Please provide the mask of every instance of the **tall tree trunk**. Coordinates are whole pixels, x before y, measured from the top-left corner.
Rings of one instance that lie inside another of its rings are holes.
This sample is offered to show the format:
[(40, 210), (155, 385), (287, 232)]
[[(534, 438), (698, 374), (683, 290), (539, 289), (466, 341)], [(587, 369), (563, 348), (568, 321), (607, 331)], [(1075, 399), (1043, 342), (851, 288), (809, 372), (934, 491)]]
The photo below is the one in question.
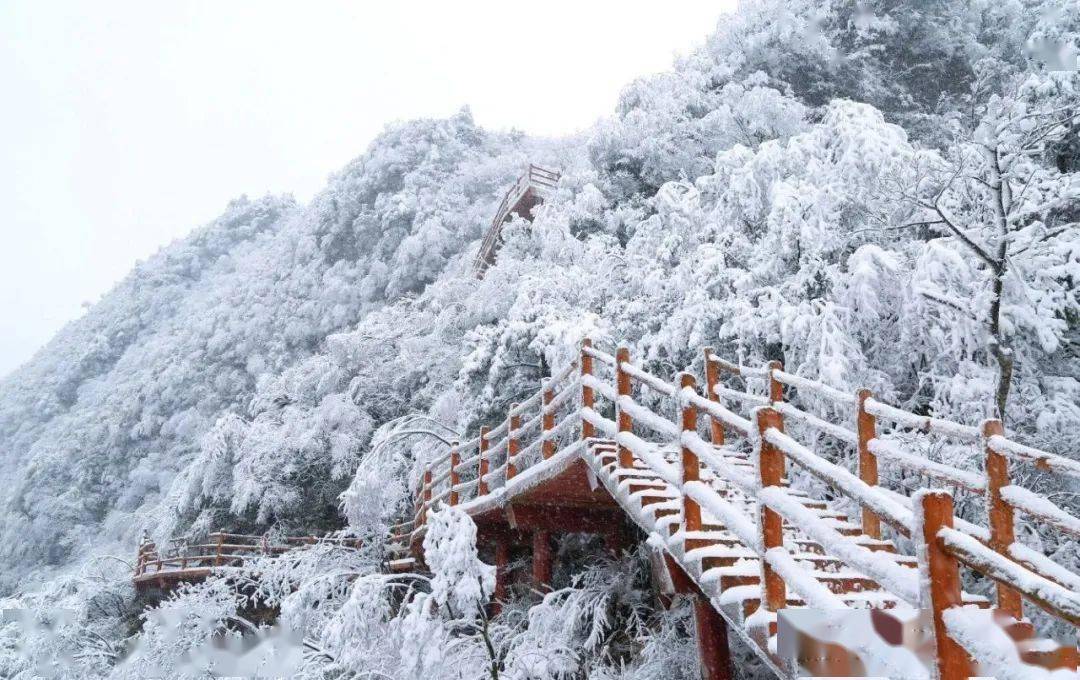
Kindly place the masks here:
[(986, 149), (990, 173), (990, 181), (988, 185), (993, 192), (993, 205), (998, 232), (998, 242), (994, 259), (992, 287), (992, 296), (989, 321), (991, 338), (989, 348), (998, 365), (998, 374), (995, 396), (996, 417), (1004, 423), (1014, 366), (1014, 357), (1012, 349), (1003, 344), (1000, 318), (1003, 299), (1005, 279), (1008, 269), (1009, 235), (1009, 217), (1012, 207), (1012, 196), (1011, 187), (1002, 170), (1000, 149)]

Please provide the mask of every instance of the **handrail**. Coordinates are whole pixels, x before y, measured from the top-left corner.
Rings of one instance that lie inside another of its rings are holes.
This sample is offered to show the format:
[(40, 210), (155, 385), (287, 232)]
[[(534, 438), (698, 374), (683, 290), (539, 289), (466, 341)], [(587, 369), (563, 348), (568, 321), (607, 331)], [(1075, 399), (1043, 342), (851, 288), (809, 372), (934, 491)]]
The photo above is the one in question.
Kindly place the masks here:
[(673, 396), (677, 390), (675, 386), (627, 362), (623, 362), (620, 366), (630, 377), (639, 382), (666, 396)]
[[(1072, 477), (1080, 477), (1080, 462), (1010, 441), (996, 419), (974, 427), (885, 405), (866, 390), (847, 392), (785, 371), (778, 361), (759, 368), (726, 362), (707, 349), (702, 389), (688, 372), (667, 380), (632, 363), (627, 347), (608, 355), (585, 342), (577, 356), (520, 403), (512, 404), (498, 425), (436, 455), (427, 465), (408, 519), (390, 526), (388, 540), (396, 555), (420, 549), (430, 511), (444, 503), (480, 513), (510, 503), (545, 474), (544, 461), (561, 464), (582, 458), (635, 521), (650, 514), (650, 542), (684, 564), (726, 555), (733, 536), (740, 556), (753, 556), (761, 566), (756, 595), (766, 623), (787, 605), (841, 610), (856, 605), (861, 588), (869, 588), (886, 603), (903, 601), (932, 613), (939, 674), (945, 680), (974, 674), (953, 635), (965, 596), (960, 589), (959, 568), (969, 568), (996, 584), (996, 611), (1022, 621), (1025, 600), (1072, 625), (1080, 624), (1080, 576), (1014, 539), (1015, 512), (1024, 513), (1069, 537), (1080, 538), (1080, 520), (1035, 492), (1012, 483), (1008, 462), (1017, 461)], [(171, 571), (196, 579), (216, 570), (237, 569), (255, 555), (278, 556), (298, 544), (327, 540), (342, 545), (359, 545), (358, 539), (302, 537), (282, 539), (216, 532), (204, 540), (165, 551), (148, 542), (139, 546), (135, 570), (139, 585), (166, 578)], [(987, 526), (955, 518), (950, 494), (922, 489), (912, 497), (878, 484), (879, 464), (905, 469), (985, 498)], [(928, 460), (904, 447), (920, 438), (939, 437), (977, 446), (985, 456), (983, 470), (962, 469)], [(853, 502), (861, 516), (861, 527), (820, 500), (789, 488), (798, 475), (810, 475)], [(827, 444), (858, 453), (858, 469), (848, 470), (841, 457), (830, 461), (797, 436), (804, 432), (830, 437)], [(909, 537), (918, 549), (916, 558), (895, 554), (897, 535)], [(724, 374), (755, 379), (740, 392), (720, 383)], [(594, 371), (596, 361), (612, 367), (599, 377)], [(903, 433), (903, 444), (889, 437), (893, 431)], [(597, 408), (596, 395), (612, 403)], [(879, 432), (878, 419), (893, 424)], [(568, 436), (580, 424), (580, 436)]]
[(774, 428), (768, 430), (765, 435), (769, 442), (783, 451), (785, 455), (819, 479), (829, 484), (849, 498), (871, 508), (876, 513), (904, 535), (910, 535), (913, 525), (913, 517), (911, 511), (886, 496), (880, 495), (877, 490), (846, 470), (820, 457), (781, 431)]
[(886, 458), (906, 469), (950, 484), (959, 486), (970, 492), (978, 494), (984, 492), (986, 488), (986, 481), (985, 476), (935, 462), (904, 451), (895, 442), (874, 438), (869, 441), (869, 449), (880, 458)]
[(617, 363), (616, 358), (612, 355), (597, 349), (591, 346), (583, 347), (583, 353), (610, 366), (615, 367)]
[[(164, 567), (178, 567), (180, 571), (190, 568), (204, 569), (208, 567), (220, 566), (225, 563), (232, 565), (243, 562), (244, 558), (250, 557), (281, 554), (293, 549), (298, 545), (326, 542), (356, 548), (362, 546), (362, 540), (337, 536), (298, 536), (277, 538), (278, 543), (271, 543), (268, 535), (252, 535), (223, 532), (212, 532), (206, 536), (212, 542), (204, 543), (187, 543), (165, 550), (159, 550), (152, 541), (139, 544), (134, 572), (135, 578), (152, 573), (156, 575), (164, 573)], [(154, 571), (150, 573), (149, 568), (154, 566)]]
[[(521, 404), (513, 404), (500, 424), (476, 437), (481, 450), (467, 458), (439, 456), (439, 466), (426, 476), (414, 524), (393, 538), (414, 545), (426, 530), (426, 511), (445, 501), (489, 509), (491, 501), (507, 503), (536, 478), (516, 478), (547, 458), (582, 454), (614, 495), (642, 496), (636, 507), (663, 517), (670, 540), (653, 535), (679, 559), (720, 555), (701, 512), (707, 512), (761, 561), (760, 604), (771, 614), (786, 606), (788, 587), (809, 607), (845, 608), (855, 599), (832, 592), (839, 582), (856, 583), (837, 592), (856, 593), (866, 583), (889, 599), (933, 610), (939, 655), (949, 656), (952, 643), (940, 622), (953, 604), (966, 601), (942, 559), (971, 567), (997, 583), (997, 609), (1021, 621), (1023, 598), (1070, 622), (1080, 621), (1079, 577), (1039, 553), (1014, 541), (1013, 510), (1025, 513), (1072, 537), (1080, 537), (1080, 521), (1035, 493), (1011, 483), (1006, 458), (1080, 475), (1080, 463), (1005, 439), (1000, 422), (987, 421), (976, 427), (914, 413), (878, 401), (866, 390), (846, 392), (783, 370), (779, 361), (760, 367), (732, 364), (706, 349), (705, 380), (700, 391), (692, 374), (681, 373), (671, 382), (632, 363), (627, 347), (611, 355), (584, 342), (576, 359), (564, 366)], [(878, 484), (879, 460), (986, 498), (988, 528), (952, 517), (952, 508), (928, 515), (924, 501), (935, 493), (921, 491), (913, 498)], [(961, 469), (919, 457), (885, 435), (899, 430), (906, 437), (937, 436), (981, 447), (986, 458), (984, 471)], [(861, 515), (861, 528), (828, 506), (787, 488), (793, 471), (814, 477), (854, 503)], [(824, 457), (784, 428), (785, 419), (859, 453), (857, 471)], [(882, 538), (882, 527), (919, 545), (917, 558), (891, 554), (898, 546)], [(796, 554), (810, 541), (835, 567), (814, 568)], [(760, 379), (739, 392), (720, 383), (723, 373)], [(614, 406), (614, 419), (607, 418), (595, 404), (597, 394)], [(657, 411), (660, 401), (681, 410), (681, 422)], [(581, 437), (570, 444), (563, 438), (575, 423), (581, 423)], [(596, 361), (612, 367), (601, 379), (594, 371)], [(432, 488), (449, 477), (455, 483), (433, 495)], [(658, 401), (634, 395), (647, 389), (661, 396)], [(743, 437), (742, 446), (725, 441), (727, 432)], [(699, 432), (699, 414), (709, 430), (709, 442)], [(461, 471), (476, 472), (475, 478), (460, 482)], [(896, 424), (879, 433), (878, 419)], [(591, 446), (598, 436), (610, 438), (605, 446)], [(558, 453), (547, 442), (564, 442)], [(826, 413), (810, 412), (827, 405)]]
[(1080, 626), (1080, 594), (1041, 576), (1006, 558), (963, 533), (949, 527), (940, 527), (936, 536), (947, 553), (967, 566), (998, 582), (1020, 591), (1025, 597), (1049, 613), (1075, 626)]
[(725, 397), (739, 401), (747, 402), (759, 405), (766, 405), (770, 402), (767, 397), (750, 393), (743, 392), (717, 385), (713, 391), (717, 396)]
[(1052, 472), (1069, 476), (1075, 479), (1080, 479), (1080, 461), (1073, 460), (1012, 441), (1001, 435), (994, 435), (988, 438), (988, 445), (997, 452), (1016, 460), (1035, 464), (1039, 468)]
[(506, 191), (496, 211), (490, 226), (482, 241), (480, 248), (473, 262), (474, 270), (481, 275), (488, 265), (488, 259), (493, 255), (496, 243), (501, 235), (501, 229), (512, 209), (530, 189), (536, 188), (551, 189), (556, 187), (561, 176), (559, 172), (541, 168), (530, 163), (522, 174)]
[(714, 363), (724, 370), (734, 374), (744, 376), (749, 375), (757, 377), (764, 377), (767, 373), (767, 369), (763, 367), (755, 367), (742, 365), (730, 362), (710, 352), (706, 354), (707, 361)]
[(890, 420), (900, 425), (925, 432), (933, 432), (956, 438), (961, 441), (972, 443), (979, 440), (979, 430), (975, 427), (966, 426), (948, 420), (925, 416), (921, 416), (883, 403), (871, 398), (866, 400), (865, 405), (866, 410), (877, 417)]

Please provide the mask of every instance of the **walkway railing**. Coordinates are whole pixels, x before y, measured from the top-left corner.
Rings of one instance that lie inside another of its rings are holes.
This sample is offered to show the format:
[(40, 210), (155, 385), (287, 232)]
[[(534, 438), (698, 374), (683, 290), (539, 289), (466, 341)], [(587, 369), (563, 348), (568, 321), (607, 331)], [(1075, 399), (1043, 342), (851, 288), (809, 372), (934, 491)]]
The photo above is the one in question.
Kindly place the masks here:
[(474, 270), (481, 274), (491, 263), (501, 235), (502, 225), (530, 189), (536, 192), (545, 192), (556, 187), (560, 178), (560, 173), (530, 164), (522, 176), (507, 190), (497, 210), (474, 261)]
[[(681, 372), (671, 383), (632, 364), (627, 348), (611, 355), (585, 342), (577, 359), (557, 373), (532, 397), (512, 406), (502, 423), (452, 447), (427, 467), (413, 520), (396, 528), (396, 540), (413, 542), (424, 531), (427, 512), (441, 504), (477, 508), (512, 496), (515, 479), (554, 457), (581, 456), (612, 480), (609, 486), (628, 513), (648, 513), (671, 537), (667, 552), (684, 564), (699, 560), (721, 541), (719, 530), (731, 533), (761, 561), (761, 621), (775, 626), (776, 612), (790, 605), (839, 610), (868, 603), (856, 591), (877, 590), (877, 607), (902, 602), (932, 611), (940, 676), (949, 680), (975, 674), (973, 660), (983, 664), (980, 672), (1006, 677), (1031, 667), (988, 652), (971, 632), (983, 614), (961, 606), (978, 601), (960, 591), (959, 567), (964, 566), (996, 582), (996, 614), (1020, 623), (1025, 601), (1074, 626), (1080, 624), (1080, 577), (1014, 539), (1015, 513), (1019, 511), (1069, 537), (1080, 537), (1080, 521), (1043, 497), (1011, 482), (1011, 466), (1027, 464), (1075, 479), (1080, 477), (1079, 462), (1017, 443), (1005, 436), (1001, 422), (989, 419), (977, 427), (913, 413), (879, 401), (865, 388), (851, 393), (786, 372), (778, 362), (751, 367), (724, 360), (706, 348), (702, 393), (694, 376)], [(950, 494), (922, 489), (912, 496), (881, 485), (883, 464), (984, 499), (988, 521), (985, 527), (954, 517)], [(946, 440), (979, 447), (983, 469), (969, 470), (931, 461), (907, 448), (897, 437)], [(823, 482), (859, 508), (855, 524), (790, 486), (789, 464)], [(823, 457), (787, 431), (792, 428), (826, 436), (857, 454), (855, 471)], [(888, 535), (908, 537), (920, 546), (917, 559), (898, 554)], [(613, 439), (614, 465), (605, 458), (598, 436)], [(629, 501), (644, 488), (657, 496), (639, 507)], [(847, 571), (839, 579), (812, 565), (826, 563)], [(814, 412), (807, 404), (825, 405), (828, 411), (849, 414), (845, 419)], [(725, 384), (734, 375), (745, 383), (741, 391)], [(1069, 648), (1063, 663), (1075, 667), (1075, 648)], [(567, 434), (580, 424), (580, 438), (574, 444)], [(807, 557), (810, 544), (820, 553), (816, 561)]]
[(440, 503), (453, 506), (490, 495), (538, 463), (566, 453), (570, 447), (581, 449), (579, 440), (570, 436), (571, 429), (581, 421), (578, 405), (582, 390), (580, 377), (576, 373), (579, 363), (575, 360), (544, 382), (542, 388), (523, 402), (512, 404), (505, 417), (497, 426), (481, 428), (477, 436), (465, 442), (455, 442), (446, 453), (430, 463), (426, 468), (413, 522), (396, 526), (394, 534), (398, 540), (405, 540), (415, 531), (422, 531), (428, 509)]
[(215, 532), (208, 535), (205, 543), (188, 543), (182, 540), (174, 540), (175, 546), (161, 551), (153, 542), (145, 541), (139, 546), (134, 574), (136, 582), (143, 578), (188, 571), (240, 566), (246, 558), (279, 555), (300, 546), (329, 541), (355, 547), (359, 546), (359, 540), (330, 537), (286, 537), (273, 540), (266, 536), (247, 535), (221, 532)]

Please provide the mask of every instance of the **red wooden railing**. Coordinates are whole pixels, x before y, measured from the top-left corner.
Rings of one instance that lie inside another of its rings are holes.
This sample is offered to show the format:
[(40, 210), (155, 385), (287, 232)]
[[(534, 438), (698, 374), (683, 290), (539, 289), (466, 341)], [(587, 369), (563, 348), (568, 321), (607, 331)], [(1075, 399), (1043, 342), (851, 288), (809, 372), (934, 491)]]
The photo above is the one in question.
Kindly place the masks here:
[(474, 262), (474, 270), (478, 275), (482, 274), (493, 261), (495, 252), (499, 244), (502, 226), (527, 193), (531, 191), (539, 197), (547, 191), (556, 187), (560, 178), (560, 173), (530, 164), (526, 170), (506, 192), (486, 233)]
[(359, 540), (310, 536), (275, 539), (262, 536), (215, 532), (207, 535), (207, 541), (202, 543), (189, 543), (182, 539), (173, 539), (174, 547), (160, 551), (154, 543), (145, 541), (139, 546), (134, 573), (135, 582), (167, 574), (177, 576), (196, 570), (202, 571), (215, 568), (240, 566), (247, 558), (279, 555), (300, 546), (329, 541), (358, 548)]
[[(1080, 578), (1042, 554), (1015, 541), (1013, 513), (1019, 511), (1070, 537), (1080, 536), (1080, 521), (1031, 491), (1011, 483), (1010, 464), (1029, 464), (1080, 479), (1079, 462), (1017, 443), (1005, 436), (1000, 422), (991, 419), (976, 427), (912, 413), (883, 403), (865, 389), (850, 393), (784, 371), (778, 361), (762, 366), (737, 365), (705, 349), (704, 394), (698, 392), (696, 378), (683, 372), (672, 383), (634, 366), (625, 347), (610, 355), (585, 342), (578, 358), (553, 376), (530, 398), (511, 407), (504, 422), (452, 447), (426, 467), (413, 518), (395, 528), (393, 542), (416, 547), (430, 509), (451, 504), (475, 513), (510, 500), (554, 459), (583, 458), (627, 513), (646, 530), (669, 537), (666, 553), (703, 584), (725, 546), (734, 546), (762, 564), (758, 596), (747, 598), (745, 607), (759, 601), (758, 614), (738, 623), (747, 627), (766, 625), (754, 642), (766, 658), (776, 653), (766, 640), (775, 633), (776, 612), (793, 606), (826, 609), (903, 603), (932, 611), (939, 674), (948, 680), (984, 673), (1008, 677), (1017, 670), (980, 648), (969, 629), (978, 623), (979, 612), (960, 607), (985, 601), (961, 592), (958, 571), (961, 565), (997, 582), (997, 621), (1014, 634), (1023, 626), (1023, 601), (1073, 625), (1080, 624)], [(881, 465), (893, 466), (984, 499), (988, 520), (985, 527), (953, 517), (951, 495), (928, 490), (911, 495), (881, 485)], [(985, 461), (981, 472), (934, 462), (908, 450), (886, 431), (929, 440), (948, 440), (978, 447)], [(790, 465), (818, 479), (859, 507), (854, 525), (829, 505), (789, 487)], [(1034, 640), (1016, 659), (1022, 670), (1035, 664), (1076, 669), (1076, 648)], [(791, 431), (829, 437), (857, 454), (854, 472), (800, 442)], [(907, 537), (921, 545), (917, 559), (899, 554), (895, 543), (885, 535)], [(851, 415), (838, 419), (812, 411), (812, 403)], [(728, 375), (742, 378), (742, 390), (724, 384)], [(614, 421), (603, 416), (597, 399), (614, 410)], [(736, 592), (721, 573), (719, 590)], [(678, 418), (670, 419), (656, 410), (658, 403)], [(916, 565), (934, 578), (922, 582)], [(579, 425), (579, 437), (568, 436)]]

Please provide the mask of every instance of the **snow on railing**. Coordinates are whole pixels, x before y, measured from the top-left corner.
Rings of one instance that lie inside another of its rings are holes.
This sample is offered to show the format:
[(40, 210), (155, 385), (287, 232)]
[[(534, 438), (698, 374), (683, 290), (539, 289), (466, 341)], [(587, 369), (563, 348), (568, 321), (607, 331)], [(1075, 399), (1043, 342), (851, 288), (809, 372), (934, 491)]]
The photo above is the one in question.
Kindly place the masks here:
[(1062, 509), (1048, 499), (1019, 486), (1011, 485), (1000, 490), (1003, 500), (1015, 509), (1026, 513), (1042, 521), (1075, 538), (1080, 538), (1080, 518), (1075, 517)]
[(595, 348), (590, 345), (583, 346), (583, 353), (590, 357), (598, 360), (608, 365), (613, 367), (616, 365), (616, 361), (615, 357), (609, 354)]
[(493, 491), (505, 486), (519, 474), (539, 460), (545, 460), (555, 457), (558, 441), (567, 434), (573, 424), (581, 422), (581, 412), (574, 397), (583, 390), (581, 378), (574, 373), (579, 364), (578, 359), (561, 368), (552, 377), (542, 381), (541, 389), (521, 402), (512, 404), (505, 417), (495, 428), (482, 427), (476, 437), (467, 442), (470, 455), (462, 459), (463, 445), (453, 444), (447, 453), (436, 457), (425, 469), (411, 530), (407, 536), (395, 535), (395, 542), (407, 544), (426, 530), (426, 513), (441, 503), (452, 506), (489, 495)]
[[(280, 555), (299, 546), (320, 543), (331, 543), (356, 548), (361, 546), (360, 540), (335, 536), (301, 536), (273, 538), (267, 535), (252, 535), (221, 532), (214, 532), (207, 535), (207, 543), (182, 543), (168, 550), (159, 550), (154, 542), (146, 541), (139, 545), (134, 571), (134, 580), (138, 583), (172, 573), (178, 576), (192, 576), (223, 567), (239, 567), (247, 559)], [(391, 529), (403, 527), (399, 524)]]
[[(626, 347), (611, 355), (584, 342), (577, 358), (543, 382), (540, 391), (510, 409), (505, 420), (469, 441), (478, 451), (462, 460), (460, 445), (435, 460), (437, 469), (427, 468), (411, 532), (400, 531), (414, 539), (425, 530), (426, 512), (439, 503), (457, 504), (495, 494), (505, 498), (516, 476), (551, 458), (582, 454), (598, 434), (614, 441), (617, 480), (643, 466), (674, 490), (680, 510), (671, 542), (701, 540), (703, 508), (760, 558), (763, 571), (761, 603), (771, 613), (787, 605), (786, 586), (811, 607), (837, 608), (849, 606), (821, 580), (837, 576), (813, 570), (792, 555), (783, 533), (794, 530), (818, 544), (829, 558), (845, 565), (847, 577), (871, 581), (890, 597), (920, 607), (931, 607), (939, 624), (948, 608), (962, 601), (958, 580), (947, 573), (928, 590), (908, 559), (883, 549), (882, 524), (919, 545), (919, 567), (934, 576), (942, 557), (967, 566), (998, 582), (998, 610), (1020, 621), (1024, 598), (1069, 622), (1080, 621), (1079, 576), (1014, 540), (1014, 509), (1075, 537), (1080, 535), (1080, 521), (1037, 494), (1010, 483), (1007, 459), (1033, 463), (1045, 469), (1080, 473), (1080, 463), (1007, 440), (998, 421), (987, 421), (978, 428), (902, 410), (875, 400), (867, 389), (847, 394), (831, 386), (784, 372), (778, 361), (759, 368), (725, 361), (705, 349), (705, 382), (700, 393), (692, 375), (682, 372), (674, 384), (632, 363)], [(922, 491), (912, 498), (878, 484), (878, 459), (985, 497), (989, 528), (952, 517), (952, 506), (927, 518)], [(879, 437), (877, 419), (886, 419), (913, 438), (938, 436), (982, 446), (986, 471), (962, 470), (901, 449), (897, 442)], [(820, 513), (787, 489), (786, 459), (855, 503), (861, 515), (861, 533), (832, 513)], [(853, 473), (784, 432), (785, 419), (855, 449), (859, 468)], [(835, 422), (835, 414), (818, 415), (785, 400), (785, 387), (849, 414), (852, 422)], [(720, 383), (724, 373), (763, 379), (766, 394), (733, 390)], [(719, 480), (745, 495), (754, 506), (730, 501), (704, 480)], [(610, 367), (609, 380), (596, 376), (594, 362)], [(729, 432), (744, 439), (742, 449), (725, 442)], [(575, 424), (581, 425), (580, 437), (569, 443), (566, 437)], [(954, 600), (942, 600), (941, 588), (955, 588)], [(946, 658), (955, 642), (938, 640)], [(635, 387), (650, 390), (649, 398), (635, 397)], [(657, 412), (659, 406), (681, 416), (675, 419)], [(700, 416), (709, 441), (698, 433)], [(682, 457), (672, 463), (673, 449)]]
[(869, 450), (879, 458), (888, 459), (903, 468), (946, 483), (959, 486), (972, 493), (982, 493), (986, 487), (986, 480), (983, 475), (958, 469), (952, 466), (944, 465), (910, 453), (903, 450), (896, 442), (875, 438), (868, 441)]
[(768, 405), (768, 398), (764, 396), (736, 390), (718, 385), (713, 388), (713, 393), (720, 397), (724, 397), (738, 401), (745, 402), (757, 405)]
[(853, 500), (868, 508), (904, 535), (910, 535), (913, 524), (913, 517), (910, 509), (898, 503), (889, 497), (880, 493), (878, 488), (869, 485), (845, 469), (824, 459), (779, 430), (771, 429), (766, 434), (767, 441), (782, 450), (787, 457), (818, 478)]
[[(1079, 674), (1062, 669), (1051, 671), (1023, 661), (1015, 642), (1006, 630), (998, 621), (993, 611), (954, 607), (945, 612), (942, 619), (950, 638), (957, 641), (969, 657), (979, 661), (978, 674), (982, 677), (989, 677), (998, 680), (1076, 680)], [(977, 669), (961, 668), (962, 672), (973, 671)]]
[(806, 392), (816, 393), (838, 404), (855, 405), (856, 399), (854, 395), (845, 393), (826, 384), (805, 378), (778, 369), (773, 371), (773, 377), (778, 381), (784, 384)]
[(501, 234), (502, 226), (515, 208), (530, 189), (538, 199), (549, 190), (556, 187), (560, 178), (560, 173), (530, 164), (525, 171), (505, 193), (481, 245), (473, 264), (475, 272), (480, 276), (491, 263)]
[(947, 553), (967, 566), (998, 582), (1006, 583), (1019, 591), (1028, 599), (1052, 614), (1076, 626), (1080, 626), (1080, 594), (1032, 572), (1013, 561), (1001, 555), (969, 536), (950, 527), (941, 527), (937, 535), (938, 540)]
[[(1011, 484), (1008, 460), (1034, 464), (1036, 468), (1080, 479), (1080, 462), (1019, 444), (1004, 437), (1001, 422), (990, 419), (977, 428), (944, 419), (911, 413), (873, 399), (868, 390), (858, 390), (852, 398), (825, 384), (785, 373), (777, 362), (755, 369), (726, 362), (706, 348), (707, 392), (721, 396), (744, 395), (719, 385), (722, 373), (764, 376), (769, 397), (763, 397), (780, 416), (857, 447), (859, 467), (858, 478), (819, 457), (810, 465), (812, 452), (789, 449), (788, 456), (799, 465), (859, 504), (862, 509), (864, 532), (879, 538), (881, 519), (903, 534), (913, 510), (911, 499), (878, 485), (878, 458), (985, 498), (989, 529), (955, 518), (956, 531), (1040, 578), (1063, 585), (1080, 583), (1080, 579), (1048, 558), (1014, 541), (1014, 509), (1075, 538), (1080, 521), (1038, 494)], [(965, 470), (933, 461), (901, 449), (896, 442), (878, 438), (877, 419), (888, 420), (913, 435), (936, 436), (982, 446), (986, 472)], [(802, 410), (783, 400), (783, 385), (814, 394), (840, 410), (854, 405), (855, 432)], [(998, 582), (998, 607), (1016, 618), (1022, 618), (1022, 594), (1008, 584)], [(723, 441), (723, 427), (720, 423), (719, 441)], [(770, 439), (787, 436), (775, 432)]]
[(997, 452), (1001, 454), (1020, 461), (1032, 463), (1038, 468), (1058, 474), (1066, 475), (1075, 479), (1080, 479), (1080, 461), (1070, 459), (1014, 442), (1001, 435), (993, 435), (988, 438), (988, 446)]
[(922, 416), (891, 406), (870, 398), (865, 401), (865, 410), (874, 416), (888, 420), (905, 427), (927, 433), (934, 433), (952, 437), (961, 441), (970, 443), (979, 441), (979, 430), (975, 427), (966, 426), (947, 420), (926, 416)]

